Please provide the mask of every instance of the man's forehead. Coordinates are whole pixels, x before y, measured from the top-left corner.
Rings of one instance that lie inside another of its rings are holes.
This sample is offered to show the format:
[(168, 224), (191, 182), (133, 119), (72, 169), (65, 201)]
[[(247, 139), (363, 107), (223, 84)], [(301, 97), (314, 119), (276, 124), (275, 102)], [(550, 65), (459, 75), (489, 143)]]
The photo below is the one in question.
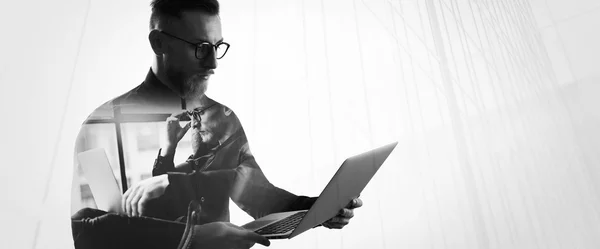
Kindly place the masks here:
[(170, 23), (170, 27), (169, 28), (174, 30), (182, 36), (184, 36), (192, 41), (206, 41), (214, 43), (222, 39), (220, 16), (216, 15), (212, 15), (201, 11), (184, 11), (178, 19)]

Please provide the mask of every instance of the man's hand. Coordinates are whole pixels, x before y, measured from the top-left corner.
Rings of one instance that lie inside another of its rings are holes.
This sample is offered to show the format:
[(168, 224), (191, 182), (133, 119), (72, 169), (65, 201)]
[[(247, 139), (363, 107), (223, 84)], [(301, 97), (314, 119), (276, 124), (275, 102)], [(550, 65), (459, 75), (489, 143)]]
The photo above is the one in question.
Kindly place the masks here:
[(167, 121), (167, 148), (174, 150), (179, 142), (190, 128), (191, 126), (191, 121), (189, 122), (183, 127), (180, 124), (180, 120), (184, 115), (188, 115), (186, 110), (176, 113), (167, 118), (166, 123)]
[(239, 227), (228, 222), (215, 222), (202, 225), (196, 225), (194, 228), (194, 235), (192, 247), (195, 248), (221, 249), (219, 248), (246, 249), (251, 248), (256, 243), (266, 246), (270, 246), (270, 241), (266, 238), (249, 230)]
[(348, 204), (346, 208), (341, 209), (339, 213), (334, 217), (327, 221), (322, 224), (325, 227), (332, 229), (340, 229), (347, 225), (352, 217), (354, 216), (354, 209), (357, 208), (361, 207), (363, 204), (361, 199), (359, 198), (355, 198)]
[(140, 216), (144, 214), (145, 205), (151, 200), (159, 197), (163, 195), (169, 183), (167, 174), (153, 177), (141, 181), (131, 186), (125, 193), (122, 198), (122, 203), (123, 211), (125, 211), (125, 214), (129, 216)]

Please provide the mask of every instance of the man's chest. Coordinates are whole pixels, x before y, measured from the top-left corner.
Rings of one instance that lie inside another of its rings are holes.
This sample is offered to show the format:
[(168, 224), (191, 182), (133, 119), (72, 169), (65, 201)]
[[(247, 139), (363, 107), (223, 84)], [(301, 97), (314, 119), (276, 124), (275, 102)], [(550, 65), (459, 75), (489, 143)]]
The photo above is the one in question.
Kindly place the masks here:
[(228, 149), (230, 150), (222, 150), (212, 154), (210, 153), (202, 156), (195, 159), (191, 162), (194, 170), (199, 171), (205, 171), (226, 170), (233, 169), (240, 165), (240, 150)]

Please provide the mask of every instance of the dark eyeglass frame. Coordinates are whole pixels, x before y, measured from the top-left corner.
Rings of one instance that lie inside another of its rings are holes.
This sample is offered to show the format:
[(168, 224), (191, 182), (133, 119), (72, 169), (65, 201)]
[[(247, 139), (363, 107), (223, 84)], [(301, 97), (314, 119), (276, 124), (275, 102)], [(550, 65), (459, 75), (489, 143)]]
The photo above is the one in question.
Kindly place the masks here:
[(190, 119), (196, 119), (199, 121), (201, 121), (202, 120), (201, 115), (203, 115), (205, 111), (217, 105), (217, 103), (215, 103), (205, 108), (198, 110), (198, 108), (195, 109), (191, 111), (187, 111), (187, 114)]
[(200, 60), (205, 58), (208, 54), (208, 53), (203, 56), (200, 56), (200, 52), (203, 46), (207, 45), (211, 46), (212, 51), (216, 53), (217, 50), (219, 46), (226, 45), (225, 50), (221, 56), (220, 57), (216, 57), (216, 59), (220, 59), (224, 57), (228, 50), (230, 46), (230, 44), (226, 42), (220, 42), (214, 45), (208, 42), (194, 43), (186, 40), (182, 38), (176, 36), (164, 31), (159, 31), (162, 33), (168, 36), (179, 40), (187, 43), (195, 47), (195, 57)]

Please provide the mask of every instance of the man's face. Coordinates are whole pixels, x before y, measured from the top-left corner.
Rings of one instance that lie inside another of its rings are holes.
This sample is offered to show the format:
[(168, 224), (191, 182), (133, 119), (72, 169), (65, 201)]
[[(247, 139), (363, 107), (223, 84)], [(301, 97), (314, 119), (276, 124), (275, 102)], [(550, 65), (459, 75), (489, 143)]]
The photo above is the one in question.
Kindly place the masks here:
[(226, 122), (227, 118), (224, 112), (223, 106), (215, 102), (211, 101), (212, 102), (195, 109), (198, 110), (202, 110), (195, 115), (198, 115), (192, 118), (192, 144), (196, 145), (200, 142), (214, 145), (218, 143), (219, 139), (223, 137), (227, 126), (224, 122)]
[[(164, 38), (168, 41), (169, 51), (164, 54), (163, 61), (167, 77), (175, 87), (179, 87), (182, 94), (185, 99), (195, 98), (205, 93), (210, 76), (213, 74), (217, 66), (217, 61), (213, 49), (202, 59), (196, 58), (196, 47), (193, 45), (178, 39), (164, 35)], [(174, 20), (164, 27), (163, 31), (193, 43), (198, 43), (207, 42), (214, 45), (223, 40), (221, 30), (221, 25), (220, 18), (215, 15), (210, 15), (200, 11), (188, 11), (182, 13), (181, 18)]]

